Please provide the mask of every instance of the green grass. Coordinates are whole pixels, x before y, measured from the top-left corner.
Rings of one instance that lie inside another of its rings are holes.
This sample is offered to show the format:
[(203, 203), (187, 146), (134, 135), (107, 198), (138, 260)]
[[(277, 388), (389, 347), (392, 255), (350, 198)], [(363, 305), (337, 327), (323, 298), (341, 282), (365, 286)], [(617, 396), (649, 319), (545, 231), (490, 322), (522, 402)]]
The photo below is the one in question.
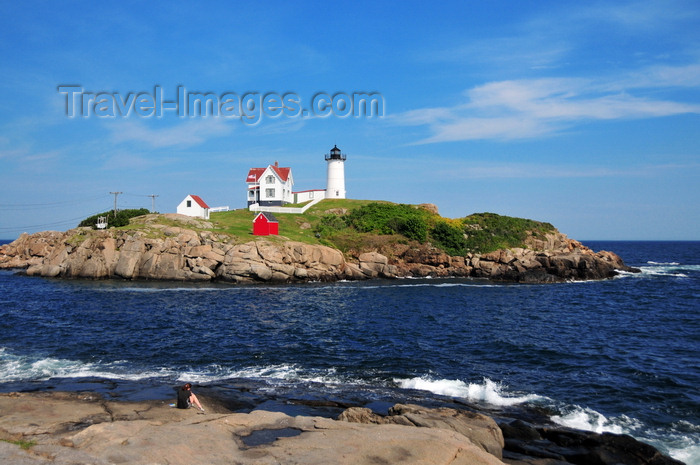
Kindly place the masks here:
[(87, 238), (88, 237), (86, 231), (82, 231), (77, 234), (74, 235), (69, 238), (68, 237), (67, 243), (73, 247), (77, 247), (84, 242)]
[(248, 239), (252, 238), (252, 221), (255, 214), (245, 209), (240, 209), (223, 212), (212, 213), (209, 220), (214, 226), (214, 231), (231, 235), (241, 239)]
[[(329, 244), (316, 236), (315, 230), (323, 216), (327, 215), (329, 210), (339, 209), (352, 210), (373, 202), (368, 200), (338, 199), (321, 201), (302, 214), (273, 213), (279, 222), (279, 239), (274, 236), (252, 236), (253, 219), (258, 213), (242, 209), (233, 210), (225, 212), (218, 212), (210, 214), (210, 220), (214, 225), (215, 231), (231, 235), (242, 242), (264, 239), (273, 241), (286, 239), (312, 244)], [(303, 224), (307, 224), (311, 227), (301, 229)]]
[(0, 441), (16, 445), (23, 449), (24, 450), (29, 450), (29, 449), (37, 444), (37, 442), (32, 440), (26, 441), (28, 440), (12, 440), (0, 439)]

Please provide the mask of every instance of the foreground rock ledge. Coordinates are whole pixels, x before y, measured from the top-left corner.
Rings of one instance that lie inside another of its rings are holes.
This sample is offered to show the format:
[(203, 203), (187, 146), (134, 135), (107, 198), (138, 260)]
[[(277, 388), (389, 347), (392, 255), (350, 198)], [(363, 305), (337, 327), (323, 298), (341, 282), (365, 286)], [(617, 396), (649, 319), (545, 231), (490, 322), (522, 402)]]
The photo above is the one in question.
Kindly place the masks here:
[[(365, 408), (353, 407), (342, 413), (338, 420), (319, 417), (299, 416), (291, 417), (282, 413), (257, 410), (250, 413), (231, 413), (211, 399), (203, 399), (208, 413), (171, 408), (165, 401), (133, 402), (112, 402), (93, 394), (82, 393), (45, 392), (0, 394), (0, 463), (19, 465), (129, 464), (140, 465), (296, 464), (313, 465), (342, 464), (362, 465), (366, 464), (481, 465), (499, 464), (522, 465), (609, 464), (682, 464), (661, 454), (652, 447), (622, 435), (603, 435), (563, 429), (536, 428), (520, 420), (507, 420), (500, 428), (492, 418), (479, 413), (449, 408), (430, 409), (415, 405), (395, 405), (386, 416), (380, 416)], [(247, 439), (261, 432), (269, 439), (253, 446)], [(26, 451), (19, 446), (20, 441), (30, 445)], [(519, 448), (520, 452), (509, 450), (509, 443)]]
[(385, 250), (359, 250), (346, 257), (338, 250), (320, 245), (312, 245), (291, 241), (275, 242), (260, 240), (241, 244), (233, 242), (230, 237), (190, 227), (191, 218), (168, 214), (168, 218), (182, 222), (182, 227), (151, 224), (156, 232), (118, 230), (94, 231), (89, 228), (79, 228), (64, 232), (48, 231), (28, 235), (24, 234), (12, 243), (0, 246), (0, 268), (22, 268), (30, 276), (101, 279), (111, 278), (206, 282), (219, 281), (239, 283), (256, 282), (273, 282), (280, 283), (316, 281), (358, 280), (376, 278), (458, 276), (527, 283), (538, 283), (612, 278), (621, 271), (633, 272), (640, 271), (626, 266), (616, 253), (604, 251), (596, 252), (558, 232), (547, 234), (544, 239), (528, 238), (524, 247), (464, 256), (450, 256), (428, 244), (394, 244)]
[[(0, 442), (0, 462), (14, 465), (65, 464), (159, 464), (182, 465), (205, 464), (301, 464), (310, 465), (351, 464), (355, 465), (400, 463), (413, 464), (503, 464), (500, 460), (462, 434), (453, 430), (417, 427), (399, 424), (363, 424), (318, 417), (291, 417), (281, 413), (257, 410), (248, 414), (208, 412), (200, 415), (194, 410), (173, 409), (163, 402), (107, 402), (93, 395), (60, 393), (0, 395), (0, 437), (6, 440), (33, 441), (37, 443), (25, 451), (13, 443)], [(298, 430), (298, 435), (279, 439), (257, 446), (247, 446), (243, 439), (255, 430)], [(493, 421), (485, 417), (482, 422), (490, 420), (492, 429), (500, 431)]]

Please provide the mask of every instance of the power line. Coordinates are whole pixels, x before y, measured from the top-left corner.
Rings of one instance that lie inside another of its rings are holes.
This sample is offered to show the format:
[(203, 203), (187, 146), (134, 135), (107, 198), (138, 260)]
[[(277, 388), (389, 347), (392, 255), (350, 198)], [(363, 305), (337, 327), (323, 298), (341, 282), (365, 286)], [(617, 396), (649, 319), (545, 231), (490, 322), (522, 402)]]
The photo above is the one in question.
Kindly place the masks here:
[(160, 195), (149, 195), (150, 198), (151, 196), (152, 201), (152, 205), (151, 212), (155, 212), (155, 198), (159, 196)]
[(126, 192), (122, 193), (126, 196), (139, 197), (148, 197), (151, 195), (141, 194), (137, 194)]
[(117, 212), (117, 198), (119, 194), (123, 194), (123, 192), (111, 192), (109, 193), (114, 195), (114, 215), (116, 218)]
[(85, 219), (98, 214), (102, 212), (96, 212), (88, 215), (70, 219), (49, 223), (16, 227), (0, 227), (0, 231), (7, 231), (5, 232), (14, 231), (23, 231), (28, 229), (37, 228), (41, 228), (49, 226), (55, 226), (67, 224), (74, 224), (76, 221)]
[[(109, 210), (107, 207), (106, 209), (87, 215), (59, 221), (32, 225), (26, 225), (15, 227), (0, 227), (0, 232), (4, 233), (21, 232), (37, 228), (41, 228), (54, 227), (66, 225), (74, 225), (77, 221), (81, 221), (92, 216), (95, 216)], [(82, 198), (78, 200), (69, 200), (57, 202), (38, 203), (28, 204), (0, 204), (0, 210), (33, 209), (47, 208), (56, 206), (81, 203), (105, 198), (106, 194), (88, 198)], [(152, 202), (152, 210), (155, 210), (155, 198), (160, 196), (155, 194), (148, 195), (130, 194), (125, 194), (137, 197), (151, 197)], [(117, 208), (117, 196), (125, 192), (110, 192), (114, 197), (114, 206), (113, 210), (116, 216)], [(140, 205), (137, 207), (125, 207), (128, 208), (144, 208)]]
[(24, 204), (0, 204), (0, 209), (13, 209), (36, 208), (51, 207), (61, 205), (75, 204), (79, 202), (85, 202), (105, 198), (103, 197), (107, 194), (103, 194), (95, 197), (87, 198), (81, 198), (77, 200), (69, 200), (57, 202), (38, 203)]

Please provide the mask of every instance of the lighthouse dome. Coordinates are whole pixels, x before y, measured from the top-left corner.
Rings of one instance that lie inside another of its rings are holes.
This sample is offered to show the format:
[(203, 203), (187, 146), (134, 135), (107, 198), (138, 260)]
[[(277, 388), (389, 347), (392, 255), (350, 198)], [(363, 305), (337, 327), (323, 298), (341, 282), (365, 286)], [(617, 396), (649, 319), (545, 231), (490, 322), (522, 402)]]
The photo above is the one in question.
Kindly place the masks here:
[(334, 145), (334, 146), (330, 151), (330, 153), (325, 155), (325, 159), (328, 160), (344, 160), (346, 159), (346, 155), (341, 153), (341, 150), (336, 146), (338, 145)]

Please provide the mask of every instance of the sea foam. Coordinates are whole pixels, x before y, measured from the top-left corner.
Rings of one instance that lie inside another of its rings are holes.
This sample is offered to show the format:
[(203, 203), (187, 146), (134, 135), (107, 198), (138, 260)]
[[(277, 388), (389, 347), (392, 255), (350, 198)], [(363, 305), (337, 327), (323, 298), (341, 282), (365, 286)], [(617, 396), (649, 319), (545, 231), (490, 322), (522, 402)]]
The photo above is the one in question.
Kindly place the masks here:
[(681, 264), (677, 262), (657, 262), (649, 261), (646, 266), (641, 266), (642, 275), (679, 277), (682, 278), (687, 278), (689, 272), (696, 272), (700, 271), (700, 265), (693, 265)]
[(401, 388), (423, 390), (431, 392), (435, 394), (459, 398), (467, 399), (473, 402), (478, 402), (498, 406), (510, 406), (530, 402), (543, 398), (535, 394), (521, 395), (514, 395), (506, 393), (504, 386), (485, 377), (482, 383), (469, 383), (459, 380), (440, 379), (436, 380), (424, 377), (417, 377), (409, 379), (395, 379), (395, 381)]
[(124, 369), (125, 362), (117, 361), (105, 364), (97, 362), (95, 363), (49, 357), (42, 358), (16, 355), (9, 352), (4, 348), (0, 348), (0, 382), (23, 381), (43, 381), (53, 378), (74, 378), (91, 377), (112, 379), (135, 380), (169, 376), (173, 374), (167, 370), (151, 371), (137, 371)]
[(679, 422), (670, 432), (665, 430), (656, 430), (648, 427), (638, 420), (624, 415), (618, 417), (610, 418), (590, 408), (575, 405), (564, 409), (566, 413), (552, 416), (551, 420), (560, 425), (572, 428), (600, 433), (628, 434), (644, 442), (651, 444), (672, 457), (689, 465), (700, 464), (700, 444), (697, 439), (697, 433), (700, 427), (687, 422)]
[(590, 408), (583, 408), (579, 406), (573, 406), (570, 411), (561, 415), (555, 415), (551, 417), (552, 421), (563, 426), (600, 433), (606, 432), (618, 434), (622, 434), (630, 430), (610, 420), (602, 414)]

